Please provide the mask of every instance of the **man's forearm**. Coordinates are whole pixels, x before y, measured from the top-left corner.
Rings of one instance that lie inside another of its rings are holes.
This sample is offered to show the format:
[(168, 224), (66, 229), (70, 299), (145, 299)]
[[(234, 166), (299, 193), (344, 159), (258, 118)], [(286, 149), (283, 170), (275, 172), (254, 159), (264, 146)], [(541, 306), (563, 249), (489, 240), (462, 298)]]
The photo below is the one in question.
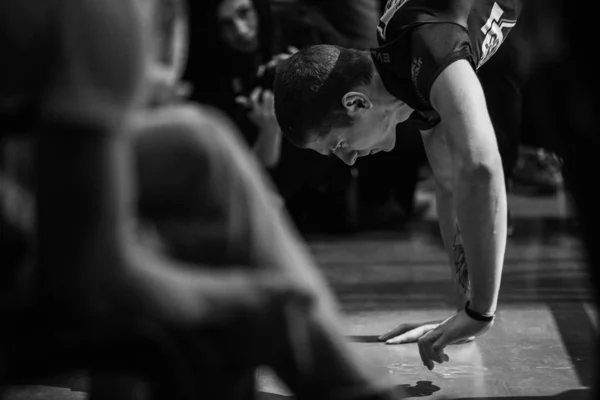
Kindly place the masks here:
[(436, 195), (436, 199), (438, 218), (441, 232), (445, 248), (449, 258), (451, 274), (453, 283), (453, 292), (455, 304), (458, 311), (463, 309), (466, 302), (469, 298), (469, 281), (462, 244), (462, 240), (457, 227), (454, 203), (452, 194), (437, 186)]
[(494, 168), (482, 168), (473, 172), (458, 172), (455, 184), (455, 208), (462, 237), (465, 255), (468, 262), (471, 287), (471, 309), (481, 313), (492, 313), (496, 311), (498, 294), (500, 286), (506, 244), (507, 214), (507, 203), (503, 172), (500, 164)]

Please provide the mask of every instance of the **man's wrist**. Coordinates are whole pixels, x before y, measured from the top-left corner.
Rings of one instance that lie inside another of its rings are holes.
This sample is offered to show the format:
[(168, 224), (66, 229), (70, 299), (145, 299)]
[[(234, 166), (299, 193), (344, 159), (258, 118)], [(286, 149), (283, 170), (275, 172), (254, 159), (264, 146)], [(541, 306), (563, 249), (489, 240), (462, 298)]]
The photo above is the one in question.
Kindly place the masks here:
[(495, 313), (489, 311), (485, 312), (481, 312), (473, 308), (470, 301), (467, 301), (464, 310), (467, 315), (472, 319), (482, 322), (489, 322), (493, 321), (495, 317)]
[(490, 301), (480, 301), (472, 296), (470, 296), (469, 301), (469, 308), (474, 311), (481, 314), (486, 315), (494, 315), (496, 311), (497, 306), (496, 302), (491, 303)]

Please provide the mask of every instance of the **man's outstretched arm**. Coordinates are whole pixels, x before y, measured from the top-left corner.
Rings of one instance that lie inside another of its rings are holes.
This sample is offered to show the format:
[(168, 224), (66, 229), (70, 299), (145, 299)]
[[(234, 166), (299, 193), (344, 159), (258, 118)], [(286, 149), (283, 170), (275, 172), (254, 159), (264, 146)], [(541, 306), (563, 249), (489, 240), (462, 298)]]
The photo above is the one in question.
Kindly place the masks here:
[[(494, 131), (487, 109), (482, 87), (474, 71), (466, 60), (459, 60), (447, 67), (434, 82), (431, 91), (431, 103), (441, 116), (443, 127), (439, 131), (444, 137), (436, 140), (445, 142), (452, 160), (453, 178), (450, 188), (458, 227), (461, 233), (465, 258), (469, 273), (471, 303), (469, 309), (483, 315), (493, 315), (497, 306), (506, 242), (506, 196), (502, 166)], [(492, 321), (479, 321), (470, 317), (463, 310), (420, 339), (419, 346), (422, 358), (428, 368), (433, 368), (433, 361), (443, 362), (443, 348), (449, 344), (482, 334), (492, 325)]]
[[(493, 313), (496, 307), (505, 247), (506, 223), (506, 198), (502, 166), (494, 132), (488, 113), (481, 85), (471, 66), (465, 60), (455, 62), (446, 68), (435, 80), (431, 90), (431, 102), (442, 117), (442, 122), (432, 130), (422, 133), (425, 147), (436, 181), (437, 205), (441, 231), (451, 264), (457, 312), (462, 313), (468, 298), (472, 300), (469, 308), (482, 314)], [(422, 338), (436, 328), (441, 321), (432, 321), (424, 323), (404, 323), (379, 338), (389, 344), (409, 343)], [(477, 335), (465, 333), (454, 339), (444, 338), (444, 345), (463, 341)], [(491, 324), (480, 324), (488, 328)]]

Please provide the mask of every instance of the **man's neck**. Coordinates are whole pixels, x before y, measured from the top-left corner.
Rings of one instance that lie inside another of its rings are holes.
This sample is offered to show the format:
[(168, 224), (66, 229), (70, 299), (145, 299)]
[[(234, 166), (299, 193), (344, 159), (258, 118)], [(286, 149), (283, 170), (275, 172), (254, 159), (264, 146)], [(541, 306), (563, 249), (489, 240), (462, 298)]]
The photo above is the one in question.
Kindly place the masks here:
[(397, 107), (399, 100), (388, 91), (385, 86), (374, 64), (373, 65), (373, 77), (371, 83), (371, 89), (380, 104), (387, 107), (393, 108)]
[(405, 103), (394, 96), (387, 90), (379, 74), (376, 69), (373, 63), (373, 74), (372, 79), (368, 87), (368, 91), (371, 99), (379, 105), (383, 107), (393, 114), (397, 120), (397, 123), (404, 122), (414, 110)]

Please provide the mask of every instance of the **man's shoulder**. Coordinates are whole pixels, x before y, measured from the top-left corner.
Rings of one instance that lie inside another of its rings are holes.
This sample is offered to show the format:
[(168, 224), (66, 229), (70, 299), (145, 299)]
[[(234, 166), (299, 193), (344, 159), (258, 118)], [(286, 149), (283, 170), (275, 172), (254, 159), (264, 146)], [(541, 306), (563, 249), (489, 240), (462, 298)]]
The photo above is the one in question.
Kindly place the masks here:
[(486, 20), (495, 11), (502, 10), (502, 18), (516, 20), (523, 6), (523, 0), (475, 0), (471, 8), (465, 8), (462, 0), (389, 0), (380, 19), (378, 26), (378, 37), (380, 45), (391, 42), (408, 31), (415, 26), (425, 23), (454, 22), (465, 25), (467, 19), (478, 21), (482, 19)]
[(442, 70), (452, 62), (462, 58), (467, 59), (471, 62), (470, 42), (467, 28), (451, 20), (442, 18), (433, 12), (433, 8), (427, 8), (429, 14), (422, 10), (417, 10), (416, 5), (428, 4), (428, 1), (408, 0), (408, 4), (412, 3), (412, 9), (406, 9), (390, 20), (391, 24), (386, 33), (387, 40), (380, 38), (381, 47), (372, 50), (371, 55), (388, 90), (398, 98), (416, 109), (430, 109), (429, 94), (432, 83)]

